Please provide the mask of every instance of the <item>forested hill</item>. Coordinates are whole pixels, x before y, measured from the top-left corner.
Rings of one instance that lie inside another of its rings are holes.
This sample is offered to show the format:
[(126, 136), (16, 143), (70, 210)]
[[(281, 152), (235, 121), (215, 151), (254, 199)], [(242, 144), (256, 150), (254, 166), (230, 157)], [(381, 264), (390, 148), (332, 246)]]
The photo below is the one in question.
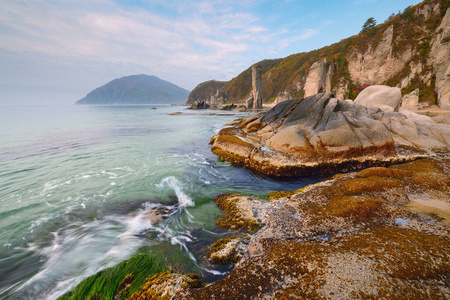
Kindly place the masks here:
[[(450, 0), (427, 0), (414, 6), (406, 7), (403, 12), (394, 13), (385, 21), (377, 25), (374, 19), (370, 18), (362, 25), (360, 33), (334, 44), (313, 51), (295, 54), (282, 59), (261, 61), (262, 73), (263, 101), (267, 103), (276, 100), (277, 96), (300, 97), (307, 96), (319, 92), (331, 91), (341, 100), (354, 98), (365, 86), (379, 84), (401, 87), (403, 95), (419, 89), (419, 102), (450, 107), (450, 76), (446, 75), (450, 62)], [(188, 104), (208, 98), (213, 94), (224, 97), (228, 103), (243, 103), (251, 93), (251, 66), (229, 82), (225, 82), (209, 81), (198, 85), (190, 94)], [(216, 84), (213, 88), (210, 83)]]
[(133, 75), (112, 80), (108, 83), (90, 92), (82, 99), (78, 100), (75, 104), (95, 104), (99, 105), (118, 104), (180, 104), (185, 103), (190, 92), (167, 81), (162, 80), (155, 76), (143, 75)]

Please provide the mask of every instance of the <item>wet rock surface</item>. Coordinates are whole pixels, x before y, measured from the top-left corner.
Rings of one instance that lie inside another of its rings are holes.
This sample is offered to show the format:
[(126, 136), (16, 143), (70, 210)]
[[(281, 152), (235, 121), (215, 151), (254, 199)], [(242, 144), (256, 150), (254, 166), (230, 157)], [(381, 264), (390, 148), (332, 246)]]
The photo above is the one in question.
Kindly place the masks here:
[(322, 93), (302, 99), (289, 100), (274, 106), (271, 110), (248, 117), (232, 127), (225, 127), (211, 139), (213, 153), (236, 166), (248, 168), (265, 174), (282, 177), (289, 176), (307, 176), (337, 172), (342, 172), (376, 166), (387, 166), (393, 163), (400, 163), (423, 157), (429, 157), (442, 153), (448, 153), (450, 149), (450, 127), (445, 124), (438, 124), (428, 117), (409, 112), (384, 111), (376, 107), (368, 107), (351, 102), (335, 99), (331, 93)]
[[(450, 292), (448, 283), (450, 279), (450, 232), (449, 221), (434, 213), (413, 210), (407, 205), (419, 197), (432, 206), (435, 200), (442, 202), (441, 211), (445, 215), (446, 205), (450, 204), (450, 160), (446, 158), (438, 160), (425, 159), (389, 167), (376, 167), (357, 172), (340, 175), (296, 191), (274, 192), (263, 199), (237, 194), (222, 195), (219, 202), (226, 203), (225, 214), (239, 217), (227, 217), (228, 223), (218, 220), (217, 224), (238, 231), (246, 230), (240, 224), (247, 222), (260, 224), (260, 229), (256, 233), (229, 237), (211, 247), (211, 254), (232, 253), (240, 257), (223, 255), (219, 260), (236, 263), (235, 268), (221, 280), (200, 288), (186, 288), (179, 290), (176, 298), (187, 299), (347, 299), (376, 298), (397, 299), (448, 299)], [(248, 233), (255, 229), (249, 226)]]

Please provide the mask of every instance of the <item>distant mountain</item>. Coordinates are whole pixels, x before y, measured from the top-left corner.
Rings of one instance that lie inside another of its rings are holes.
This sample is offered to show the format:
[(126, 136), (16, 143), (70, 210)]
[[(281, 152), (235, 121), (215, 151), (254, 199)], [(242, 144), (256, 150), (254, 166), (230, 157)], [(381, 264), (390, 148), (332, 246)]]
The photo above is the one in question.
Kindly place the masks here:
[(133, 75), (115, 79), (104, 85), (90, 92), (82, 99), (78, 100), (75, 104), (161, 104), (180, 104), (185, 103), (190, 92), (167, 81), (162, 80), (155, 76), (141, 75)]

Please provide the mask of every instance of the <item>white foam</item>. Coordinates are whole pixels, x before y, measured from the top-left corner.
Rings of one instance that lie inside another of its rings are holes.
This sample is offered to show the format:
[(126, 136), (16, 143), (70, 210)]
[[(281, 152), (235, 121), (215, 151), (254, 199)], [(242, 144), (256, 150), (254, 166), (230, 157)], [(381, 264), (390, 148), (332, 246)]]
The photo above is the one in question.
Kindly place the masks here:
[(221, 272), (214, 270), (212, 270), (205, 268), (199, 266), (201, 269), (214, 275), (219, 276), (228, 274), (228, 272)]
[(169, 176), (165, 178), (160, 183), (156, 185), (158, 188), (162, 188), (166, 184), (172, 189), (173, 189), (178, 199), (178, 200), (180, 207), (196, 206), (195, 205), (195, 204), (189, 196), (182, 191), (182, 185), (178, 180), (178, 179), (173, 176)]

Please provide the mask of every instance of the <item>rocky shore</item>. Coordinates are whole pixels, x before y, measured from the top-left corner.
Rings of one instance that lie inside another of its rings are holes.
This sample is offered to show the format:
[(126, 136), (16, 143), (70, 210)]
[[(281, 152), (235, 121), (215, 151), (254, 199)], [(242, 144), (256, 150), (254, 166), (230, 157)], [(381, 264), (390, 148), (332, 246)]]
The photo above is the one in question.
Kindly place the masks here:
[(405, 110), (399, 111), (401, 97), (387, 97), (388, 101), (376, 103), (372, 106), (365, 106), (366, 100), (374, 102), (369, 93), (367, 98), (354, 101), (342, 101), (337, 99), (330, 93), (321, 93), (302, 99), (293, 99), (280, 103), (267, 112), (263, 112), (238, 121), (223, 129), (212, 138), (212, 151), (218, 156), (234, 165), (247, 168), (266, 174), (280, 177), (297, 176), (307, 176), (354, 170), (375, 166), (382, 166), (409, 161), (419, 158), (431, 157), (440, 153), (447, 153), (450, 148), (450, 128), (444, 124), (439, 124), (428, 117)]
[[(203, 283), (199, 274), (182, 274), (178, 269), (152, 272), (136, 292), (128, 290), (131, 285), (144, 279), (131, 273), (124, 277), (114, 292), (115, 299), (425, 299), (448, 299), (450, 295), (450, 125), (401, 108), (401, 96), (398, 90), (374, 85), (353, 102), (336, 100), (331, 93), (321, 93), (302, 99), (293, 99), (280, 103), (269, 110), (234, 122), (218, 132), (211, 140), (213, 152), (233, 165), (280, 177), (329, 174), (330, 178), (294, 191), (278, 191), (265, 195), (225, 194), (217, 196), (214, 201), (224, 213), (216, 218), (216, 227), (228, 232), (226, 236), (203, 248), (200, 261), (212, 270), (224, 265), (232, 270), (220, 280), (210, 283)], [(157, 207), (147, 215), (154, 224), (171, 214), (170, 210)]]
[[(450, 158), (419, 160), (389, 167), (375, 167), (352, 173), (335, 175), (331, 178), (296, 191), (275, 192), (263, 197), (235, 194), (219, 195), (215, 201), (226, 213), (217, 220), (217, 225), (230, 230), (230, 236), (211, 245), (208, 252), (211, 262), (217, 264), (235, 264), (234, 269), (221, 280), (208, 284), (199, 284), (199, 278), (192, 275), (170, 274), (161, 274), (148, 277), (147, 283), (139, 293), (131, 296), (131, 299), (208, 299), (359, 299), (375, 298), (396, 299), (447, 299), (450, 295), (449, 281), (450, 275), (450, 218), (448, 208), (450, 204)], [(415, 210), (412, 204), (420, 202), (430, 210)], [(138, 295), (158, 295), (153, 298), (142, 298)]]
[[(336, 100), (331, 93), (324, 93), (301, 99), (294, 99), (280, 103), (269, 110), (230, 124), (212, 138), (212, 152), (233, 164), (276, 176), (306, 176), (361, 169), (357, 172), (340, 173), (320, 182), (295, 191), (279, 191), (263, 196), (227, 194), (217, 196), (215, 202), (225, 212), (215, 220), (218, 227), (230, 230), (228, 236), (213, 243), (206, 251), (210, 265), (234, 265), (234, 269), (221, 280), (208, 284), (189, 284), (193, 279), (180, 274), (169, 275), (187, 283), (165, 285), (163, 297), (178, 299), (363, 299), (371, 298), (398, 299), (448, 299), (450, 295), (450, 155), (450, 129), (446, 123), (439, 124), (428, 117), (400, 109), (401, 97), (396, 100), (395, 90), (385, 90), (390, 96), (377, 98), (374, 92), (366, 92), (367, 96), (353, 102)], [(152, 276), (141, 293), (156, 291)], [(374, 87), (378, 91), (384, 88)]]

